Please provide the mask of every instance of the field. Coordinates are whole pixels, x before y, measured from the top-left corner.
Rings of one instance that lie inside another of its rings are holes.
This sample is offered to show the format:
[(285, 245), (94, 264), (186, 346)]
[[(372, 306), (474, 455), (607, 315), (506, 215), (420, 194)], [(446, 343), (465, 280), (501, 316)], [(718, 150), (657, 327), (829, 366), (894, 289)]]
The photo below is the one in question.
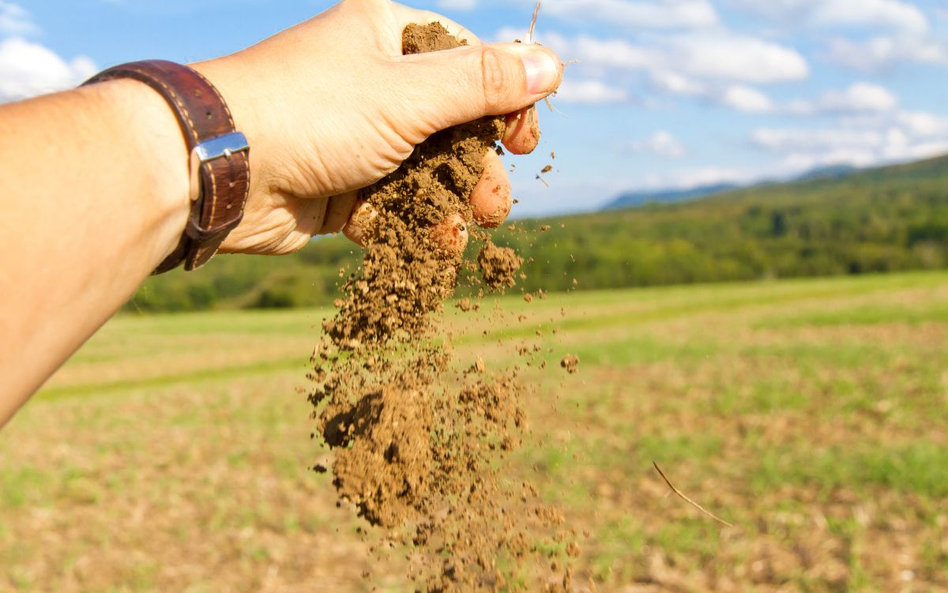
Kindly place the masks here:
[[(577, 293), (527, 303), (512, 297), (504, 305), (527, 318), (522, 324), (492, 323), (492, 317), (456, 319), (458, 358), (482, 355), (490, 366), (509, 356), (511, 344), (541, 343), (550, 366), (542, 372), (535, 362), (526, 373), (540, 388), (529, 403), (533, 438), (515, 459), (510, 475), (533, 473), (543, 495), (561, 504), (577, 532), (589, 531), (578, 564), (577, 591), (591, 578), (598, 590), (632, 593), (667, 591), (948, 591), (948, 272), (888, 276)], [(304, 377), (324, 309), (282, 312), (223, 312), (115, 319), (67, 365), (0, 435), (0, 591), (115, 592), (406, 591), (398, 553), (379, 561), (366, 552), (370, 541), (347, 506), (337, 507), (330, 479), (306, 469), (329, 455), (309, 438), (312, 427)], [(720, 525), (674, 496), (652, 467), (656, 461), (679, 489), (734, 526)], [(579, 374), (567, 375), (556, 364), (566, 352), (580, 355)]]

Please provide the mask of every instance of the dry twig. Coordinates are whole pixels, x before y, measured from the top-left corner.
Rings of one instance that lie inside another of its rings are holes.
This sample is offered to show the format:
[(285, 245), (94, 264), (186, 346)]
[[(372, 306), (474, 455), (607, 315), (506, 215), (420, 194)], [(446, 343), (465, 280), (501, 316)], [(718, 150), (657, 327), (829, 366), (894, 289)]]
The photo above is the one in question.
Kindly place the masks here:
[(531, 22), (525, 42), (525, 43), (530, 44), (534, 43), (534, 33), (540, 11), (541, 7), (542, 0), (538, 0), (533, 14)]
[(732, 524), (716, 516), (691, 499), (674, 486), (665, 474), (653, 460), (653, 465), (659, 474), (674, 493), (682, 499), (699, 510), (704, 514), (716, 521), (728, 527), (733, 527)]

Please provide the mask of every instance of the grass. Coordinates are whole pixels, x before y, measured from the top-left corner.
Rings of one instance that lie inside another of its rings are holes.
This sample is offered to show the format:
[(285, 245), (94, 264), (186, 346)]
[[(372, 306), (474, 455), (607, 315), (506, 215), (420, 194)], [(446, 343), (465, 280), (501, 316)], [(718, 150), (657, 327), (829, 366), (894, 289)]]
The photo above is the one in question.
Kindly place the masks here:
[[(521, 363), (538, 390), (529, 403), (533, 435), (511, 463), (510, 476), (531, 475), (546, 499), (559, 503), (577, 532), (589, 531), (576, 572), (577, 591), (591, 578), (602, 591), (938, 591), (948, 589), (948, 348), (948, 272), (870, 277), (582, 293), (526, 302), (511, 296), (502, 302), (507, 313), (494, 313), (488, 300), (479, 316), (450, 314), (459, 361), (481, 355), (490, 366), (507, 363), (516, 345), (541, 347)], [(0, 591), (124, 592), (191, 591), (408, 590), (399, 554), (375, 551), (348, 507), (337, 508), (330, 478), (306, 469), (331, 457), (308, 437), (313, 428), (305, 395), (307, 361), (326, 310), (118, 317), (107, 325), (0, 434)], [(655, 460), (678, 488), (736, 527), (721, 527), (672, 495), (650, 465)], [(567, 351), (582, 358), (578, 375), (566, 375), (557, 365)]]

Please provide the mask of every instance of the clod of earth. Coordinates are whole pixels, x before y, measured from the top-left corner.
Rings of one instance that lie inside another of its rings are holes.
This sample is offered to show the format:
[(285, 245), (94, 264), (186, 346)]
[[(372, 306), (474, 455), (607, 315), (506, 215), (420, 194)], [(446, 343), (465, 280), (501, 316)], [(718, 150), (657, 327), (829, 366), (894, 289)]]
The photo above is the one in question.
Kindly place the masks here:
[[(536, 489), (523, 481), (515, 487), (501, 477), (502, 461), (520, 444), (527, 427), (521, 399), (533, 390), (519, 379), (517, 368), (491, 372), (480, 358), (466, 368), (454, 364), (442, 330), (444, 302), (454, 294), (463, 262), (462, 251), (449, 244), (455, 235), (444, 230), (470, 233), (485, 243), (477, 259), (487, 289), (501, 291), (514, 286), (523, 261), (512, 249), (494, 246), (486, 234), (475, 229), (468, 199), (483, 172), (484, 155), (504, 136), (504, 118), (487, 118), (437, 133), (421, 144), (397, 171), (365, 190), (361, 196), (378, 215), (366, 220), (363, 264), (346, 281), (336, 315), (323, 324), (325, 334), (313, 356), (312, 395), (318, 432), (335, 454), (332, 470), (339, 497), (352, 503), (367, 522), (384, 528), (393, 543), (409, 543), (423, 568), (413, 576), (431, 592), (518, 589), (514, 574), (521, 575), (527, 560), (557, 546), (541, 546), (539, 542), (568, 540), (561, 513), (541, 503)], [(440, 24), (408, 25), (403, 36), (404, 53), (448, 50), (461, 45)], [(463, 311), (478, 310), (478, 304), (464, 298), (454, 305)], [(568, 583), (568, 570), (555, 581)]]

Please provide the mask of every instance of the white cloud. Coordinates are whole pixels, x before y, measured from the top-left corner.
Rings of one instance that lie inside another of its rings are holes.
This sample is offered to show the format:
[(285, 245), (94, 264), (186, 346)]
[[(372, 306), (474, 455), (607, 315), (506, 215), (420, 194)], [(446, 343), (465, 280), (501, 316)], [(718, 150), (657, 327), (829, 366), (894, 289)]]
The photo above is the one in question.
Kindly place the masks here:
[(16, 4), (0, 0), (0, 34), (11, 35), (20, 35), (32, 33), (37, 31), (37, 27), (32, 21), (28, 12), (24, 9)]
[(439, 9), (444, 10), (469, 11), (475, 9), (478, 0), (437, 0), (437, 5)]
[(721, 99), (721, 103), (736, 110), (747, 113), (768, 113), (774, 111), (774, 106), (771, 100), (765, 95), (759, 91), (751, 87), (743, 85), (735, 85), (726, 89)]
[(22, 99), (45, 93), (66, 89), (76, 85), (96, 72), (96, 65), (88, 58), (80, 56), (68, 62), (64, 60), (44, 46), (15, 37), (0, 41), (0, 102)]
[(853, 130), (836, 128), (822, 129), (777, 129), (763, 128), (753, 131), (751, 138), (752, 142), (758, 146), (776, 152), (807, 151), (807, 152), (833, 150), (844, 148), (877, 148), (883, 141), (884, 133), (874, 130)]
[(894, 111), (899, 105), (899, 99), (886, 88), (875, 84), (862, 82), (854, 84), (842, 91), (834, 90), (827, 91), (817, 101), (798, 101), (790, 103), (785, 111), (797, 115), (879, 113)]
[(809, 67), (805, 59), (794, 49), (753, 37), (730, 33), (718, 34), (703, 34), (673, 37), (668, 41), (664, 57), (669, 70), (682, 72), (698, 78), (754, 83), (768, 83), (804, 80), (809, 74)]
[(927, 19), (920, 9), (908, 3), (897, 0), (813, 0), (816, 5), (811, 17), (816, 24), (835, 26), (863, 26), (883, 28), (891, 28), (914, 33), (926, 33), (929, 27)]
[(688, 151), (686, 146), (669, 132), (664, 130), (660, 130), (651, 135), (647, 140), (628, 143), (620, 147), (623, 150), (629, 151), (638, 154), (652, 154), (668, 158), (681, 158), (687, 155)]
[[(774, 106), (767, 95), (747, 85), (795, 81), (806, 78), (810, 71), (806, 60), (795, 50), (767, 41), (744, 35), (704, 32), (690, 35), (675, 34), (650, 37), (648, 46), (638, 45), (623, 39), (599, 39), (585, 35), (570, 38), (556, 33), (547, 33), (541, 40), (565, 59), (578, 61), (567, 77), (563, 98), (575, 102), (593, 103), (625, 100), (629, 93), (620, 90), (630, 84), (645, 82), (654, 90), (667, 94), (699, 98), (745, 112), (764, 113), (774, 111)], [(505, 29), (498, 34), (497, 39), (509, 39), (514, 32)], [(569, 86), (570, 76), (576, 74), (582, 76), (582, 81)]]
[(567, 103), (590, 104), (617, 103), (628, 100), (628, 94), (625, 90), (612, 87), (598, 80), (584, 80), (576, 81), (568, 78), (563, 81), (555, 97)]
[(684, 168), (664, 173), (656, 173), (645, 176), (639, 189), (643, 190), (654, 189), (689, 189), (697, 187), (726, 183), (741, 184), (748, 183), (760, 177), (760, 172), (742, 169), (714, 166), (692, 168)]
[(917, 33), (926, 33), (929, 28), (928, 20), (920, 9), (910, 3), (899, 0), (731, 0), (732, 5), (751, 13), (775, 20), (784, 24), (791, 22), (813, 26), (847, 28), (872, 28)]
[[(590, 74), (602, 76), (611, 71), (642, 72), (649, 74), (651, 79), (658, 87), (680, 94), (701, 94), (705, 89), (704, 82), (726, 83), (731, 82), (755, 83), (760, 84), (804, 80), (810, 72), (807, 62), (796, 50), (753, 37), (725, 33), (663, 36), (653, 39), (650, 46), (637, 45), (622, 39), (599, 39), (584, 35), (570, 38), (554, 33), (543, 35), (541, 40), (567, 60), (578, 60), (578, 68)], [(498, 34), (497, 39), (509, 39), (513, 31), (503, 30)]]
[(877, 36), (864, 41), (855, 41), (843, 38), (830, 39), (827, 58), (834, 63), (857, 70), (871, 72), (887, 69), (901, 62), (943, 65), (948, 65), (948, 45), (945, 41), (923, 36), (903, 36), (899, 37)]
[(836, 125), (824, 128), (761, 128), (752, 133), (750, 141), (755, 146), (784, 156), (784, 167), (791, 170), (801, 170), (820, 166), (844, 163), (859, 166), (868, 166), (926, 158), (948, 153), (948, 118), (924, 113), (897, 111), (844, 118)]
[(694, 96), (700, 96), (705, 95), (708, 91), (706, 85), (674, 72), (652, 71), (651, 76), (653, 86), (661, 90), (675, 95)]
[(544, 5), (545, 13), (564, 20), (595, 20), (628, 29), (658, 29), (701, 28), (718, 24), (718, 15), (710, 0), (657, 0), (649, 1), (615, 0), (557, 0)]
[(843, 92), (829, 91), (823, 96), (820, 102), (820, 107), (823, 111), (834, 112), (880, 112), (889, 111), (897, 107), (899, 103), (898, 98), (885, 88), (881, 86), (868, 83), (855, 83)]

